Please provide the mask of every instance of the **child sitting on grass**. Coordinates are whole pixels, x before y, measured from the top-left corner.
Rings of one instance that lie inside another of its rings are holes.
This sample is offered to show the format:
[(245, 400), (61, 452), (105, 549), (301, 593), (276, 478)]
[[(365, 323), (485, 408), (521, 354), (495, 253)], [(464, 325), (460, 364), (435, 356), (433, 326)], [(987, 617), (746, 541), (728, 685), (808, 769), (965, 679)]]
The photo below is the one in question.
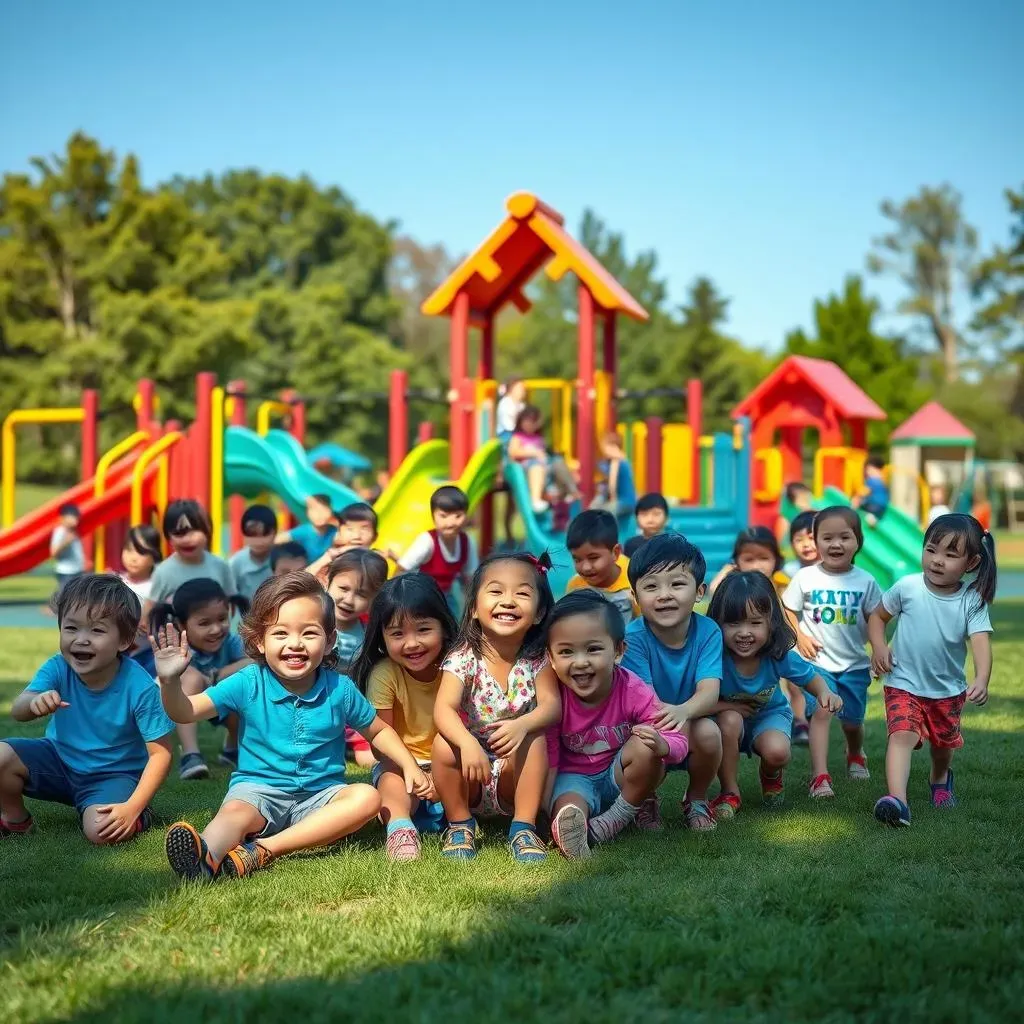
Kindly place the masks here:
[(11, 708), (14, 721), (28, 722), (49, 717), (45, 738), (12, 738), (0, 743), (0, 838), (27, 834), (34, 825), (23, 797), (74, 805), (85, 837), (93, 844), (110, 844), (130, 838), (150, 826), (150, 802), (169, 773), (174, 726), (161, 707), (151, 676), (124, 654), (134, 644), (142, 611), (138, 598), (117, 576), (88, 574), (67, 582), (56, 602), (60, 652), (45, 662)]
[(631, 622), (640, 612), (631, 592), (628, 574), (629, 561), (622, 553), (618, 540), (618, 523), (610, 512), (594, 509), (581, 513), (573, 519), (567, 535), (566, 544), (572, 556), (577, 573), (567, 584), (568, 593), (584, 587), (600, 592), (617, 607), (627, 622)]
[[(163, 559), (159, 532), (151, 525), (132, 526), (126, 534), (121, 554), (122, 572), (118, 574), (141, 602), (145, 602), (150, 594), (154, 569)], [(135, 642), (126, 654), (136, 662), (152, 677), (155, 672), (152, 651), (145, 631), (140, 629)]]
[(732, 818), (741, 805), (738, 777), (740, 752), (758, 756), (763, 803), (767, 806), (780, 806), (784, 798), (783, 771), (791, 756), (792, 713), (778, 683), (783, 676), (812, 692), (823, 712), (832, 713), (842, 709), (842, 699), (831, 691), (816, 670), (792, 650), (797, 638), (786, 620), (774, 587), (762, 571), (734, 571), (724, 580), (711, 601), (708, 615), (721, 627), (724, 643), (723, 672), (718, 705), (714, 710), (722, 736), (721, 792), (711, 803), (717, 819)]
[(385, 854), (390, 861), (411, 861), (420, 857), (420, 832), (439, 832), (443, 828), (444, 812), (431, 779), (432, 744), (436, 733), (433, 718), (435, 700), (441, 679), (441, 665), (454, 643), (457, 627), (446, 600), (435, 581), (422, 573), (400, 575), (385, 583), (375, 598), (362, 651), (352, 673), (382, 720), (393, 728), (431, 781), (431, 792), (421, 795), (409, 793), (399, 766), (387, 759), (375, 764), (371, 778), (382, 799), (381, 819), (386, 829)]
[[(679, 534), (669, 532), (651, 539), (639, 549), (629, 566), (629, 579), (643, 616), (628, 626), (622, 666), (652, 685), (662, 705), (653, 724), (660, 730), (675, 730), (687, 737), (690, 752), (680, 767), (689, 774), (683, 808), (686, 828), (708, 832), (716, 827), (707, 800), (707, 791), (718, 770), (722, 755), (721, 735), (713, 718), (709, 718), (717, 704), (722, 673), (722, 632), (712, 620), (692, 611), (705, 592), (706, 561), (698, 548)], [(646, 799), (637, 816), (637, 825), (646, 830), (660, 830), (661, 822), (657, 795)]]
[(595, 591), (577, 591), (558, 600), (548, 620), (547, 648), (552, 667), (559, 680), (562, 705), (561, 720), (547, 731), (549, 772), (553, 785), (549, 803), (552, 820), (552, 837), (563, 854), (570, 859), (590, 857), (590, 843), (608, 842), (634, 821), (642, 803), (653, 795), (665, 777), (665, 764), (683, 762), (688, 750), (687, 738), (679, 732), (657, 729), (658, 701), (650, 686), (616, 663), (624, 651), (625, 621), (616, 607)]
[(433, 713), (437, 732), (432, 745), (432, 775), (448, 821), (441, 852), (445, 858), (468, 859), (475, 857), (477, 828), (474, 816), (512, 815), (508, 845), (515, 861), (527, 863), (543, 859), (547, 852), (536, 831), (536, 820), (545, 790), (547, 767), (544, 731), (558, 720), (560, 711), (556, 679), (544, 656), (544, 625), (553, 601), (547, 578), (548, 561), (524, 554), (496, 554), (482, 561), (470, 585), (457, 646), (442, 664), (443, 674)]
[[(168, 623), (173, 623), (179, 631), (186, 632), (189, 640), (191, 663), (183, 678), (183, 691), (188, 694), (197, 694), (249, 664), (241, 639), (231, 631), (231, 617), (233, 606), (245, 611), (249, 604), (243, 599), (230, 600), (218, 583), (209, 579), (196, 579), (184, 583), (175, 594), (173, 603), (156, 605), (151, 612), (150, 622), (154, 635), (159, 635)], [(181, 749), (179, 777), (183, 781), (209, 778), (209, 769), (199, 749), (197, 725), (191, 723), (179, 725), (177, 731)], [(238, 716), (230, 715), (214, 723), (225, 725), (226, 733), (219, 763), (231, 767), (237, 767), (238, 749)]]
[(244, 876), (268, 866), (275, 858), (299, 850), (328, 845), (365, 825), (380, 811), (380, 798), (371, 785), (346, 784), (344, 726), (350, 723), (400, 768), (409, 793), (429, 794), (429, 782), (395, 732), (380, 719), (349, 678), (333, 672), (335, 621), (334, 605), (318, 581), (304, 571), (267, 580), (258, 590), (241, 628), (247, 654), (256, 662), (200, 694), (189, 696), (182, 692), (181, 678), (192, 660), (187, 638), (169, 625), (153, 640), (162, 700), (172, 719), (183, 724), (235, 713), (241, 720), (239, 762), (221, 807), (202, 833), (186, 822), (177, 823), (167, 832), (166, 851), (171, 868), (185, 880)]
[(668, 504), (664, 496), (656, 492), (651, 492), (638, 499), (635, 508), (635, 519), (640, 533), (626, 541), (623, 551), (628, 559), (647, 540), (664, 532), (668, 522), (669, 512)]
[[(987, 703), (992, 664), (990, 605), (995, 598), (997, 577), (993, 537), (972, 516), (952, 514), (937, 518), (925, 532), (921, 574), (904, 577), (888, 590), (868, 623), (874, 673), (883, 677), (888, 740), (886, 770), (888, 793), (875, 804), (875, 819), (898, 828), (911, 825), (907, 794), (912, 754), (928, 739), (931, 757), (930, 785), (932, 806), (943, 811), (957, 806), (951, 764), (955, 750), (964, 745), (959, 723), (965, 700), (982, 707)], [(974, 680), (968, 687), (964, 671), (968, 639), (974, 664)], [(885, 640), (886, 624), (893, 619), (899, 620), (892, 649)]]
[(246, 545), (229, 559), (229, 564), (235, 579), (238, 593), (250, 602), (259, 585), (271, 576), (273, 572), (270, 560), (271, 551), (274, 546), (277, 527), (277, 518), (269, 506), (258, 504), (245, 508), (241, 521), (241, 529)]

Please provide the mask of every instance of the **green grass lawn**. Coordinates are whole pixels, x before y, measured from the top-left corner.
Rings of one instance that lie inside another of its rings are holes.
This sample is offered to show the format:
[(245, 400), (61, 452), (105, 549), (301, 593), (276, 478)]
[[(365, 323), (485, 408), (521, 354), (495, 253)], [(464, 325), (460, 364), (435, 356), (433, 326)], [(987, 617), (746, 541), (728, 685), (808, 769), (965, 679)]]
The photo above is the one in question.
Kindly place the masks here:
[[(771, 814), (759, 808), (754, 763), (743, 768), (745, 805), (737, 820), (699, 838), (679, 828), (680, 778), (675, 776), (662, 790), (669, 829), (663, 836), (628, 835), (580, 866), (553, 856), (539, 869), (512, 865), (497, 829), (486, 830), (484, 850), (473, 865), (443, 864), (431, 839), (421, 863), (392, 868), (383, 859), (380, 830), (372, 827), (334, 852), (291, 857), (249, 880), (200, 888), (179, 886), (164, 862), (161, 828), (119, 849), (90, 849), (80, 836), (71, 810), (36, 803), (37, 835), (0, 844), (0, 1021), (224, 1021), (292, 1019), (574, 1021), (1006, 1021), (1024, 1005), (1024, 832), (1020, 817), (1024, 760), (1024, 604), (997, 605), (994, 694), (987, 708), (965, 711), (966, 746), (957, 760), (960, 809), (941, 816), (927, 805), (926, 755), (917, 755), (911, 789), (915, 825), (902, 833), (881, 827), (871, 817), (872, 802), (883, 793), (884, 728), (879, 694), (873, 690), (867, 734), (873, 781), (857, 784), (844, 780), (837, 728), (832, 759), (839, 797), (827, 806), (812, 806), (804, 795), (809, 758), (799, 749), (788, 775), (787, 807)], [(6, 731), (35, 736), (43, 729), (9, 724), (9, 703), (54, 644), (53, 633), (1, 629), (0, 707)], [(205, 783), (168, 783), (155, 807), (164, 824), (183, 816), (204, 825), (226, 789), (226, 769)], [(213, 756), (220, 736), (204, 728), (207, 751)]]

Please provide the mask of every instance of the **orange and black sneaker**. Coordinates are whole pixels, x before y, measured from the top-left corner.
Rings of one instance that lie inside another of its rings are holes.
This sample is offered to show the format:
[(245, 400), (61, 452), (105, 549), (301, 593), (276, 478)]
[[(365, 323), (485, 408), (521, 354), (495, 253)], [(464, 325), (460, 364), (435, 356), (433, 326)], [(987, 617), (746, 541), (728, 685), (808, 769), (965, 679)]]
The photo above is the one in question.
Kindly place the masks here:
[(784, 801), (784, 790), (783, 773), (781, 769), (773, 775), (769, 776), (759, 769), (763, 805), (767, 807), (780, 807)]
[(170, 866), (179, 877), (189, 881), (210, 880), (216, 878), (219, 872), (219, 867), (211, 855), (204, 841), (196, 829), (187, 822), (178, 822), (169, 828), (165, 841), (165, 850)]
[(221, 865), (221, 872), (224, 876), (238, 878), (247, 876), (270, 865), (275, 858), (258, 840), (240, 844), (227, 853)]

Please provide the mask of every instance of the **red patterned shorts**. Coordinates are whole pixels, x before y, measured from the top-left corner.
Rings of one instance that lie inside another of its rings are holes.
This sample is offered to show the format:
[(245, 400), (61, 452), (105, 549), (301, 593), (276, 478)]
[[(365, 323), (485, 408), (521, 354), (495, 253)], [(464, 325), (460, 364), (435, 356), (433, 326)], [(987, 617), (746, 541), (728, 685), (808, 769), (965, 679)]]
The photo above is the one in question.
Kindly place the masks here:
[(937, 699), (918, 696), (903, 690), (884, 686), (884, 696), (888, 735), (904, 731), (916, 732), (921, 738), (915, 748), (920, 748), (926, 738), (934, 748), (955, 749), (964, 746), (960, 728), (960, 721), (966, 695)]

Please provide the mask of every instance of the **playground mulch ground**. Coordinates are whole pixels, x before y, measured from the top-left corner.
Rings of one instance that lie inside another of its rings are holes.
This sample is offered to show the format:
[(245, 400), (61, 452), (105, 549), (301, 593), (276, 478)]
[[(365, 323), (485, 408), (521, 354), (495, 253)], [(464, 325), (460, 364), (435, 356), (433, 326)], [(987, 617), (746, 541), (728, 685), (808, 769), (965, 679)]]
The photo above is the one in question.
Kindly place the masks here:
[[(669, 829), (662, 837), (630, 834), (581, 866), (553, 857), (536, 870), (512, 865), (497, 831), (489, 829), (478, 861), (460, 866), (442, 862), (431, 839), (420, 863), (392, 868), (382, 858), (380, 829), (371, 829), (333, 852), (293, 857), (246, 881), (201, 888), (179, 886), (165, 864), (161, 828), (120, 849), (93, 850), (81, 839), (71, 810), (36, 803), (37, 835), (0, 844), (0, 1020), (21, 1021), (447, 1020), (669, 1021), (766, 1021), (799, 1020), (1004, 1021), (1016, 1018), (1024, 1001), (1024, 831), (1020, 816), (1024, 755), (1024, 604), (1005, 601), (996, 606), (995, 670), (989, 707), (965, 713), (966, 747), (957, 760), (960, 809), (941, 815), (928, 806), (925, 755), (918, 755), (912, 784), (913, 828), (899, 832), (876, 825), (870, 807), (883, 790), (884, 725), (878, 692), (870, 701), (867, 746), (875, 778), (859, 785), (842, 778), (838, 735), (832, 753), (839, 797), (828, 806), (812, 806), (802, 792), (809, 770), (806, 750), (796, 751), (783, 812), (760, 810), (754, 764), (743, 766), (745, 805), (736, 821), (703, 838), (680, 829), (677, 778), (663, 788)], [(43, 727), (10, 724), (10, 701), (55, 645), (55, 626), (48, 630), (0, 629), (0, 733), (39, 735)], [(227, 769), (205, 783), (170, 782), (157, 797), (156, 810), (164, 826), (182, 816), (204, 824), (226, 790)], [(214, 757), (219, 734), (203, 729), (207, 754)]]

